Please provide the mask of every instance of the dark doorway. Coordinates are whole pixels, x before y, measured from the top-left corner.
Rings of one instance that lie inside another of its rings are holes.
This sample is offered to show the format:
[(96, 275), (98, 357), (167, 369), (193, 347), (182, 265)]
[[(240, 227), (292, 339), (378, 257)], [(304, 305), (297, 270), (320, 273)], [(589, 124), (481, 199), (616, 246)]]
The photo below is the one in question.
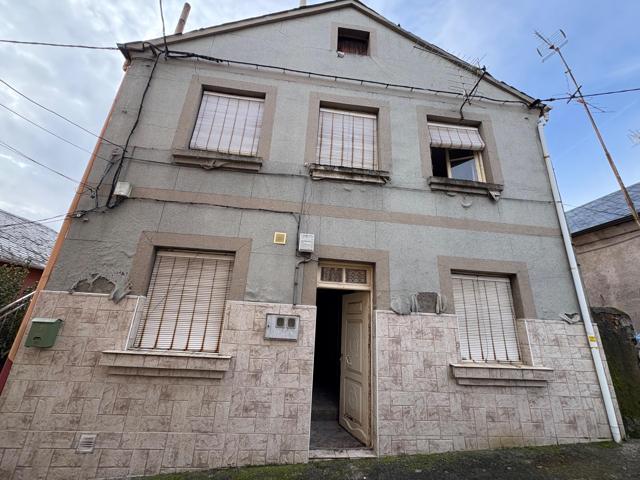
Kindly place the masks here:
[(340, 383), (341, 353), (342, 299), (343, 295), (352, 292), (343, 290), (317, 289), (317, 308), (316, 331), (314, 354), (314, 363), (310, 449), (329, 449), (362, 448), (362, 444), (339, 425)]

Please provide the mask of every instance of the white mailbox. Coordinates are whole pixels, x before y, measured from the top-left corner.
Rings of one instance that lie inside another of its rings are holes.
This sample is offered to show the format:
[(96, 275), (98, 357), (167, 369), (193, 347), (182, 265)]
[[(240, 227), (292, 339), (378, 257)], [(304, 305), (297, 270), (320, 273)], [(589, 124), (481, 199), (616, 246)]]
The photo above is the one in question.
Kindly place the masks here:
[(265, 339), (298, 341), (299, 321), (300, 317), (296, 315), (267, 314), (265, 334)]

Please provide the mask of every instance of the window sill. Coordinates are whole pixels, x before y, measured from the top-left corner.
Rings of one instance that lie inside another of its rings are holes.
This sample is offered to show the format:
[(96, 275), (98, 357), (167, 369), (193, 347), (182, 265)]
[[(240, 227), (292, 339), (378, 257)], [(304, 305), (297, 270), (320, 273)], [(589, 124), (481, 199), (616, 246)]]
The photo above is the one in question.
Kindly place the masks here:
[(450, 365), (453, 376), (459, 385), (474, 386), (528, 387), (544, 387), (553, 377), (553, 368), (540, 367), (521, 365), (486, 364), (464, 363)]
[(136, 375), (141, 376), (221, 379), (226, 371), (230, 369), (231, 356), (212, 353), (173, 352), (155, 351), (126, 350), (108, 350), (102, 352), (97, 365), (107, 367), (108, 374), (121, 375)]
[(319, 164), (308, 164), (311, 178), (316, 179), (326, 179), (350, 181), (379, 184), (386, 184), (391, 177), (388, 171), (355, 168), (323, 165)]
[(259, 171), (262, 165), (262, 159), (258, 157), (228, 154), (212, 151), (189, 149), (174, 149), (172, 152), (174, 163), (179, 165), (190, 166), (198, 166), (205, 169), (221, 169), (241, 171), (250, 171), (255, 172)]
[(473, 181), (431, 176), (427, 180), (431, 190), (470, 194), (489, 195), (496, 200), (500, 195), (503, 189), (503, 185), (484, 182)]

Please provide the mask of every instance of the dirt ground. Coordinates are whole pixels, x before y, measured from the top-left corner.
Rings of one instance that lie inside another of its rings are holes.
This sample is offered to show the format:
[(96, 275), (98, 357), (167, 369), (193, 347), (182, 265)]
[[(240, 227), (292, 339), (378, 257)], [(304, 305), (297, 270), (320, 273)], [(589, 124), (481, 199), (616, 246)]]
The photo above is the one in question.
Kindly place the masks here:
[(371, 459), (318, 461), (302, 465), (290, 465), (236, 468), (199, 472), (168, 474), (144, 478), (158, 480), (251, 480), (256, 479), (291, 480), (295, 479), (330, 480), (334, 479), (363, 480), (376, 480), (435, 479), (439, 480), (484, 479), (496, 480), (509, 479), (549, 479), (596, 480), (633, 479), (640, 478), (640, 439), (618, 445), (610, 443), (584, 444), (451, 453), (428, 455), (402, 456)]

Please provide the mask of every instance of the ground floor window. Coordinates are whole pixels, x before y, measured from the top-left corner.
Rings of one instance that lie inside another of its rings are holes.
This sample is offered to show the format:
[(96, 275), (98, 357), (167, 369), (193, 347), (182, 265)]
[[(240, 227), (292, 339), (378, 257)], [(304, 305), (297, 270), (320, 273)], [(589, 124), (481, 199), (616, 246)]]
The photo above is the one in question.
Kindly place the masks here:
[(460, 345), (462, 359), (480, 362), (519, 362), (521, 358), (516, 331), (513, 301), (510, 278), (502, 277), (455, 274), (452, 277), (455, 312), (458, 318)]
[(160, 350), (195, 351), (214, 352), (218, 350), (225, 303), (230, 289), (234, 256), (227, 254), (208, 253), (172, 250), (159, 250), (156, 255), (147, 296), (133, 344), (134, 348)]

